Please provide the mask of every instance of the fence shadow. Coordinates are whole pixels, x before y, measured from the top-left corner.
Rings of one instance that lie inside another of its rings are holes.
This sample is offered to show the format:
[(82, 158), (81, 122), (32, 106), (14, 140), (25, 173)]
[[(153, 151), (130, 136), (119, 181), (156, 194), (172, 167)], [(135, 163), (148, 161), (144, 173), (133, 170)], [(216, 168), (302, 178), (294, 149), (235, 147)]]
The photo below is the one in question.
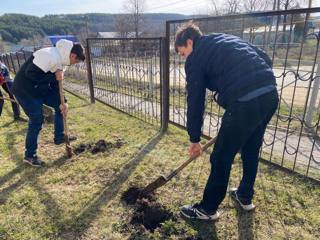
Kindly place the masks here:
[(201, 221), (186, 219), (184, 217), (185, 222), (195, 230), (198, 232), (197, 238), (195, 239), (203, 239), (218, 240), (217, 232), (215, 224), (215, 222), (209, 222)]

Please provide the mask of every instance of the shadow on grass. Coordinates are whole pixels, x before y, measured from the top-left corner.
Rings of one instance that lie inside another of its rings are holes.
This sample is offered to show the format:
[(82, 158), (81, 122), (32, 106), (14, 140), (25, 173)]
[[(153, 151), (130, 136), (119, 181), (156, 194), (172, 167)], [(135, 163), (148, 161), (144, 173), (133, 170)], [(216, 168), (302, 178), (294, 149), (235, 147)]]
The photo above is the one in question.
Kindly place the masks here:
[(73, 106), (69, 107), (69, 111), (71, 111), (72, 113), (72, 111), (77, 109), (86, 107), (92, 105), (92, 103), (88, 102), (86, 102), (78, 106)]
[[(78, 239), (83, 235), (86, 230), (99, 214), (100, 209), (105, 206), (116, 196), (120, 189), (122, 185), (126, 182), (129, 177), (134, 171), (139, 164), (144, 158), (158, 143), (161, 139), (163, 135), (162, 133), (158, 133), (152, 137), (150, 141), (144, 145), (144, 146), (133, 159), (123, 166), (122, 170), (114, 177), (114, 180), (106, 184), (99, 194), (93, 196), (84, 209), (74, 218), (70, 226), (65, 226), (57, 235), (63, 238), (67, 236), (69, 237), (72, 236)], [(46, 206), (49, 211), (51, 210), (50, 206)]]
[(197, 231), (198, 235), (197, 235), (196, 239), (204, 239), (217, 240), (220, 238), (218, 238), (216, 229), (215, 222), (210, 222), (198, 220), (192, 220), (184, 218), (183, 218), (187, 224)]
[(64, 156), (56, 160), (51, 164), (47, 166), (40, 168), (35, 168), (30, 166), (26, 164), (21, 164), (7, 174), (1, 178), (0, 179), (0, 186), (14, 177), (14, 175), (21, 173), (22, 175), (19, 179), (19, 180), (11, 184), (7, 187), (3, 188), (0, 192), (0, 204), (4, 204), (9, 196), (12, 192), (18, 189), (22, 186), (26, 184), (30, 184), (32, 187), (36, 182), (37, 184), (37, 177), (41, 175), (47, 171), (51, 166), (61, 166), (68, 158)]
[[(18, 152), (14, 145), (15, 141), (15, 136), (22, 133), (25, 133), (26, 130), (25, 129), (15, 132), (10, 132), (10, 133), (6, 135), (5, 141), (8, 148), (11, 149), (12, 154), (11, 155), (13, 159), (17, 165), (17, 167), (12, 170), (5, 175), (0, 178), (0, 186), (7, 182), (17, 174), (21, 173), (25, 168), (23, 164), (22, 163), (22, 155), (18, 154)], [(1, 193), (3, 191), (2, 189)]]
[(23, 156), (22, 155), (17, 152), (19, 152), (15, 146), (16, 138), (17, 135), (26, 135), (26, 129), (23, 129), (16, 132), (10, 132), (7, 134), (5, 139), (7, 147), (11, 150), (11, 157), (17, 165), (18, 164), (22, 162)]
[(238, 230), (239, 240), (249, 240), (254, 239), (254, 231), (253, 229), (255, 212), (253, 211), (251, 211), (247, 212), (236, 207), (236, 213), (238, 220)]
[(8, 122), (1, 126), (0, 127), (0, 128), (4, 128), (8, 127), (16, 121), (13, 120), (9, 122)]

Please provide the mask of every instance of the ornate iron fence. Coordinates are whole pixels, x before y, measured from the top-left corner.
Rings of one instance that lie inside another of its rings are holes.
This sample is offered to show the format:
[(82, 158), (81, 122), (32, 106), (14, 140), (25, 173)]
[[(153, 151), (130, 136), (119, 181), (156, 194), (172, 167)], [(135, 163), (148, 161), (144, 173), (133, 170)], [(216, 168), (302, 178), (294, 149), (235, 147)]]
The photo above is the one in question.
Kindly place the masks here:
[(90, 70), (88, 74), (92, 86), (91, 90), (94, 98), (103, 102), (115, 108), (152, 124), (161, 125), (161, 119), (162, 113), (161, 109), (162, 85), (162, 45), (163, 40), (160, 38), (140, 38), (136, 39), (114, 38), (110, 39), (94, 38), (87, 41), (88, 51), (88, 62), (90, 65)]

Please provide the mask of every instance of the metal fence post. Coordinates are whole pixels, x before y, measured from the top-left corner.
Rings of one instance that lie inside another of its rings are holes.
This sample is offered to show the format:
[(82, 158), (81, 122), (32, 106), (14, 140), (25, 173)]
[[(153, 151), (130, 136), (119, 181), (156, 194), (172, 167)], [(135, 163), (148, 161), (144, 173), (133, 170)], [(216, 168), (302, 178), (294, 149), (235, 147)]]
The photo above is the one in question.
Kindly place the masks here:
[(120, 73), (120, 63), (118, 57), (117, 58), (116, 56), (115, 61), (116, 66), (115, 64), (116, 69), (115, 67), (116, 80), (116, 84), (119, 88), (120, 87), (122, 86), (121, 82)]
[(12, 68), (9, 61), (9, 56), (8, 58), (9, 54), (6, 53), (5, 56), (5, 60), (6, 58), (5, 64), (8, 68), (11, 72), (12, 70)]
[(153, 74), (153, 68), (152, 57), (151, 60), (148, 66), (148, 71), (147, 69), (148, 76), (149, 90), (148, 97), (153, 97), (154, 89)]
[(92, 74), (91, 58), (90, 54), (90, 50), (89, 39), (86, 39), (86, 43), (87, 47), (85, 48), (86, 52), (86, 60), (87, 70), (88, 80), (90, 95), (91, 103), (95, 103), (94, 90)]
[(307, 127), (311, 127), (312, 125), (312, 121), (314, 112), (317, 110), (316, 105), (318, 95), (320, 84), (320, 62), (318, 62), (316, 75), (314, 79), (314, 83), (313, 86), (310, 100), (309, 105), (306, 116), (306, 123)]
[(20, 69), (21, 65), (20, 66), (19, 54), (20, 53), (16, 52), (16, 56), (19, 69)]
[(161, 39), (161, 50), (162, 74), (162, 95), (161, 102), (162, 100), (161, 110), (162, 114), (161, 125), (161, 131), (163, 132), (167, 131), (168, 127), (169, 119), (169, 108), (170, 110), (169, 103), (169, 78), (170, 74), (169, 70), (170, 64), (170, 25), (167, 21), (166, 24), (166, 37)]
[(10, 57), (13, 69), (14, 73), (16, 74), (17, 73), (16, 70), (13, 58), (12, 59), (12, 55), (10, 52)]

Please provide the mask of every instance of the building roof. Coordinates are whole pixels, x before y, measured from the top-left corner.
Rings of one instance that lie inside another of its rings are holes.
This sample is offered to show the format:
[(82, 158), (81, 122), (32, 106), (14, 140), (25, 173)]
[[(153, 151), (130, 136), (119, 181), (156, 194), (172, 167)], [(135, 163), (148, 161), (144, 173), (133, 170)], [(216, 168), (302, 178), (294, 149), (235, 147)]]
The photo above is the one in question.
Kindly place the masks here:
[[(120, 33), (118, 32), (98, 32), (98, 37), (105, 38), (116, 38), (120, 36)], [(127, 35), (128, 38), (132, 38), (135, 37), (135, 32), (128, 32)], [(139, 35), (141, 35), (141, 32), (139, 32)]]
[(118, 35), (118, 33), (116, 32), (98, 32), (98, 36), (104, 38), (116, 38)]
[(49, 40), (51, 44), (55, 46), (56, 42), (62, 39), (66, 39), (71, 41), (75, 43), (78, 43), (79, 41), (76, 36), (72, 35), (54, 35), (52, 36), (47, 36), (47, 37)]

